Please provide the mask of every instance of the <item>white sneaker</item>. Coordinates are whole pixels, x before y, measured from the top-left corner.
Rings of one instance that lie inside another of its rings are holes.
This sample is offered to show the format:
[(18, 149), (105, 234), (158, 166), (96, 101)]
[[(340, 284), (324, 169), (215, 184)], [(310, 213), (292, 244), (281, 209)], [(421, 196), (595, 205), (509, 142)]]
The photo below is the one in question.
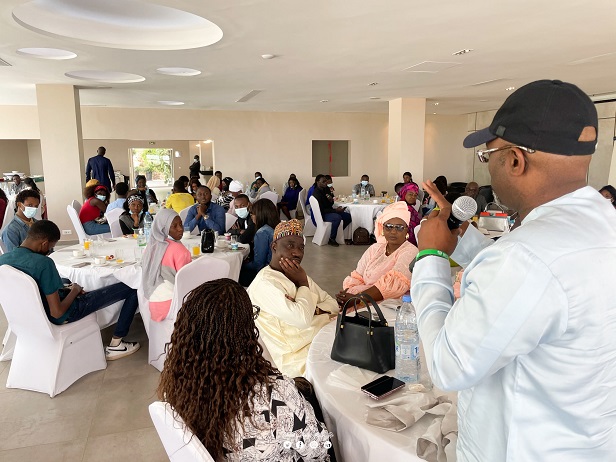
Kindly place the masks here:
[(106, 355), (106, 359), (109, 361), (116, 360), (130, 355), (134, 353), (139, 350), (140, 346), (139, 342), (126, 342), (122, 340), (119, 345), (115, 346), (108, 345), (105, 350)]

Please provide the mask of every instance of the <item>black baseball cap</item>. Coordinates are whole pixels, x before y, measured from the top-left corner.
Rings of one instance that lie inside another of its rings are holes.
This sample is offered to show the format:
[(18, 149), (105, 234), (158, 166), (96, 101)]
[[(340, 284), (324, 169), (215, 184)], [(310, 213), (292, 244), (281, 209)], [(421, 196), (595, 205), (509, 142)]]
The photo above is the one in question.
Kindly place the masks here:
[[(463, 142), (464, 148), (472, 148), (489, 142), (497, 138), (501, 138), (509, 142), (543, 152), (565, 155), (589, 155), (594, 153), (597, 142), (598, 118), (596, 108), (588, 96), (575, 85), (557, 80), (539, 80), (521, 87), (509, 96), (497, 112), (490, 126), (467, 136)], [(581, 141), (581, 139), (587, 139), (593, 135), (593, 139), (589, 141)], [(588, 132), (592, 126), (595, 132)]]

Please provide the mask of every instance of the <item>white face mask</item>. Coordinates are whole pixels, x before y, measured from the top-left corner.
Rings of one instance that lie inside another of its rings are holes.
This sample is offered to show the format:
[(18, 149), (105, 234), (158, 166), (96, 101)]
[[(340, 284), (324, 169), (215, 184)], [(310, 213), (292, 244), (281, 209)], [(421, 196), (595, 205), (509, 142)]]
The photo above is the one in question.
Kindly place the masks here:
[(102, 195), (97, 195), (96, 198), (99, 199), (99, 200), (104, 202), (106, 200), (106, 196)]
[(366, 186), (368, 185), (368, 181), (366, 180), (362, 180), (361, 183), (362, 186)]
[(331, 183), (329, 183), (328, 186), (329, 188), (333, 188), (333, 182)]
[(247, 218), (249, 214), (247, 206), (242, 208), (236, 208), (235, 211), (239, 218), (245, 219)]
[(32, 207), (24, 206), (24, 208), (23, 212), (26, 217), (26, 218), (30, 219), (32, 218), (36, 215), (38, 208), (39, 207)]
[(255, 181), (261, 178), (261, 176), (255, 176)]

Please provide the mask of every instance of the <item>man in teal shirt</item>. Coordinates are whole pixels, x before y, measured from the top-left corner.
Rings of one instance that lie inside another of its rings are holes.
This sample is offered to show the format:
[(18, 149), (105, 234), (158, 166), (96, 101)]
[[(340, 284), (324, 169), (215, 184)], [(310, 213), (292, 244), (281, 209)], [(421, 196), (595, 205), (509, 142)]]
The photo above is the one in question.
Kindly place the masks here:
[(60, 238), (60, 230), (52, 221), (41, 220), (32, 224), (24, 241), (13, 251), (0, 256), (0, 265), (8, 265), (30, 276), (38, 286), (43, 306), (50, 322), (57, 325), (73, 322), (83, 318), (94, 312), (125, 299), (110, 345), (106, 349), (107, 360), (115, 360), (129, 355), (139, 350), (139, 343), (126, 342), (122, 339), (127, 335), (138, 305), (137, 292), (124, 284), (119, 283), (86, 293), (78, 284), (66, 284), (59, 274), (53, 260), (48, 257)]

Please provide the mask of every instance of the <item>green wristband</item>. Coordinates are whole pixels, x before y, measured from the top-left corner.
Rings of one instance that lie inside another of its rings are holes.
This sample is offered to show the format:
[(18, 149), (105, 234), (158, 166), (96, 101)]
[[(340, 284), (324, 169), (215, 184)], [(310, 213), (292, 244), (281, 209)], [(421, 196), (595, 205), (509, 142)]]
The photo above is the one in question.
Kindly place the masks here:
[(435, 249), (426, 249), (419, 251), (416, 257), (416, 261), (426, 256), (438, 256), (443, 258), (449, 260), (449, 255), (442, 251)]

